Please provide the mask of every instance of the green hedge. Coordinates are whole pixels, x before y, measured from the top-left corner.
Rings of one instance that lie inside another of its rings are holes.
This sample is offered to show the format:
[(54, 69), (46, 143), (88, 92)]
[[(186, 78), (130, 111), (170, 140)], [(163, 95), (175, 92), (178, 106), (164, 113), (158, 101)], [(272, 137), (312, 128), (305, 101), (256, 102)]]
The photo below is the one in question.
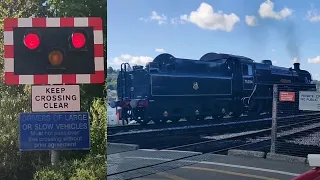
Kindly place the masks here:
[(70, 161), (64, 160), (62, 161), (58, 164), (54, 166), (49, 166), (41, 169), (37, 171), (34, 175), (34, 180), (67, 180), (65, 179), (74, 180), (105, 180), (106, 178), (106, 155), (88, 155), (87, 157), (82, 160), (68, 160)]

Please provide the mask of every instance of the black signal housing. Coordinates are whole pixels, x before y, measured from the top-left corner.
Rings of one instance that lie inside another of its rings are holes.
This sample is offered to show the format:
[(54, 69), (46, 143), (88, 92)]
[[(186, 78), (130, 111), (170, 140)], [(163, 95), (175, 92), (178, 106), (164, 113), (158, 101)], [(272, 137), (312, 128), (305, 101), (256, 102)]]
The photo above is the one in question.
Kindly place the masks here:
[[(26, 75), (57, 74), (95, 74), (94, 49), (94, 38), (93, 27), (31, 27), (19, 27), (13, 29), (14, 43), (14, 73), (17, 75)], [(49, 55), (53, 50), (58, 50), (62, 53), (63, 57), (61, 64), (57, 65), (53, 65), (49, 60)], [(83, 46), (74, 46), (72, 39), (72, 35), (76, 33), (80, 33), (80, 45), (82, 40)], [(26, 46), (25, 39), (27, 36), (32, 40), (31, 46)], [(35, 35), (39, 38), (39, 44), (32, 44), (38, 41)]]

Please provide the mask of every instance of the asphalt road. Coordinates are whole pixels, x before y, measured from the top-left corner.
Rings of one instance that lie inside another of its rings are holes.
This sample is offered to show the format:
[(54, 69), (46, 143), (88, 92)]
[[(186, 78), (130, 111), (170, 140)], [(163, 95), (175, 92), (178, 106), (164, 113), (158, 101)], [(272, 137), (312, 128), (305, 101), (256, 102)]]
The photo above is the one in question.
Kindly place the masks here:
[(256, 179), (271, 180), (289, 180), (311, 169), (307, 164), (297, 163), (282, 161), (278, 161), (261, 158), (243, 157), (237, 156), (210, 154), (204, 154), (193, 152), (178, 151), (150, 150), (138, 149), (140, 150), (130, 150), (124, 146), (110, 146), (108, 149), (107, 161), (108, 165), (107, 173), (108, 175), (108, 179), (120, 179), (161, 180), (235, 180), (252, 180)]
[(260, 179), (265, 180), (289, 180), (302, 173), (306, 171), (312, 169), (308, 166), (303, 164), (269, 160), (267, 159), (261, 159), (246, 157), (225, 156), (217, 155), (212, 155), (212, 159), (198, 163), (163, 172), (159, 172), (155, 174), (135, 179), (136, 180), (201, 180), (256, 180)]

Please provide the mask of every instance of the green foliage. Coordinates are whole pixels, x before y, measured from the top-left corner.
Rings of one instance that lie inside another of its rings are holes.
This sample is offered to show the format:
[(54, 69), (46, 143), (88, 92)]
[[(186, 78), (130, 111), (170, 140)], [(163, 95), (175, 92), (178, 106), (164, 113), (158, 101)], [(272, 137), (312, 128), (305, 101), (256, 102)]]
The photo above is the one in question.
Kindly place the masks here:
[(111, 66), (107, 68), (107, 74), (117, 74), (121, 71), (118, 69), (113, 69)]
[(41, 169), (34, 174), (34, 180), (58, 180), (63, 179), (63, 180), (67, 179), (72, 180), (101, 180), (106, 179), (106, 156), (104, 155), (100, 155), (92, 156), (94, 155), (90, 155), (81, 160), (67, 161), (65, 160), (60, 162), (55, 166), (49, 166)]
[(35, 179), (40, 180), (63, 180), (65, 179), (62, 173), (57, 172), (52, 170), (45, 170), (37, 172), (35, 174)]
[(116, 69), (115, 71), (111, 66), (107, 68), (107, 72), (108, 74), (112, 74), (116, 73)]
[(106, 130), (107, 126), (106, 121), (107, 117), (106, 104), (106, 100), (104, 99), (98, 98), (94, 100), (90, 109), (90, 112), (92, 116), (90, 131), (91, 131), (91, 152), (95, 154), (102, 154), (106, 152)]
[(115, 81), (110, 81), (112, 82), (107, 82), (107, 89), (114, 90), (116, 90), (117, 84), (117, 82)]
[(30, 92), (27, 85), (25, 89), (21, 87), (8, 87), (2, 84), (2, 81), (0, 84), (0, 118), (1, 122), (0, 133), (1, 133), (0, 140), (0, 161), (4, 164), (1, 166), (0, 164), (0, 179), (28, 179), (32, 177), (32, 174), (29, 172), (35, 172), (35, 165), (43, 165), (49, 162), (49, 157), (48, 152), (39, 152), (35, 153), (29, 152), (19, 152), (18, 145), (18, 133), (19, 135), (18, 126), (18, 116), (20, 112), (26, 112), (30, 111)]
[(119, 74), (119, 70), (116, 70), (111, 67), (108, 67), (107, 69), (107, 73), (106, 88), (112, 90), (116, 90), (117, 86), (117, 75)]

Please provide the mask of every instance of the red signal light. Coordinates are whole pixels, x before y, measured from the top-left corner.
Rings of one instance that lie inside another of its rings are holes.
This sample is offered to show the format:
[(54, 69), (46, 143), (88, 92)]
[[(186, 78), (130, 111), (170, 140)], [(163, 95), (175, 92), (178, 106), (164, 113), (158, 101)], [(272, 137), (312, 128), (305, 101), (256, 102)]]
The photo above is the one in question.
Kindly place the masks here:
[(27, 33), (29, 34), (25, 35), (24, 39), (24, 43), (26, 47), (33, 50), (37, 48), (40, 44), (40, 39), (38, 35), (34, 33)]
[(86, 38), (84, 34), (79, 32), (76, 32), (72, 34), (72, 45), (76, 48), (81, 48), (85, 45), (86, 41)]

